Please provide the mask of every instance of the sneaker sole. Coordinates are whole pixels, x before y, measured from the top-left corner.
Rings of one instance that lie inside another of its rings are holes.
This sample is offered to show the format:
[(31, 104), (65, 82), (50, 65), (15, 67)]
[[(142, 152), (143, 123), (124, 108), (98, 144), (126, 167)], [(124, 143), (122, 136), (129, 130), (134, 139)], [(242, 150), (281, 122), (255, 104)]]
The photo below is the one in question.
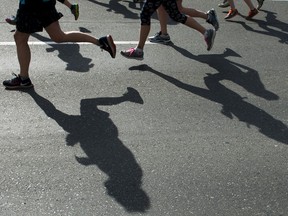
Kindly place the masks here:
[(116, 45), (114, 43), (113, 39), (111, 35), (108, 35), (107, 38), (108, 44), (111, 49), (112, 54), (111, 52), (110, 54), (113, 59), (114, 58), (116, 57)]
[(140, 61), (144, 59), (144, 57), (131, 57), (127, 56), (121, 52), (120, 53), (121, 55), (126, 58), (129, 59), (139, 60)]
[(152, 43), (165, 44), (166, 45), (171, 43), (171, 40), (167, 41), (157, 41), (149, 40), (148, 38), (148, 41)]
[(211, 9), (213, 15), (217, 23), (217, 24), (215, 27), (213, 24), (213, 26), (217, 32), (218, 30), (220, 26), (219, 27), (219, 22), (215, 9)]
[(22, 85), (18, 86), (5, 86), (4, 84), (5, 88), (5, 89), (10, 90), (25, 89), (33, 88), (34, 87), (33, 83), (32, 85), (26, 86)]
[(236, 16), (237, 14), (238, 16), (238, 10), (236, 13), (231, 16), (223, 18), (226, 20), (230, 19)]
[(210, 51), (212, 48), (214, 44), (214, 40), (216, 35), (216, 31), (213, 31), (212, 40), (211, 38), (211, 43), (210, 47), (207, 47), (207, 51)]

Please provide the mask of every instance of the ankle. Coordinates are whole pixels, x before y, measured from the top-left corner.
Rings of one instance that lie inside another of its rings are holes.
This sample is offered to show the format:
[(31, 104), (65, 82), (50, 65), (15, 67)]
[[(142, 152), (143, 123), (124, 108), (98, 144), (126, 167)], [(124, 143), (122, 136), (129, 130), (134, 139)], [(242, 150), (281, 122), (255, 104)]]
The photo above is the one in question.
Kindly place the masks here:
[(29, 76), (25, 76), (19, 75), (20, 79), (23, 81), (29, 79)]

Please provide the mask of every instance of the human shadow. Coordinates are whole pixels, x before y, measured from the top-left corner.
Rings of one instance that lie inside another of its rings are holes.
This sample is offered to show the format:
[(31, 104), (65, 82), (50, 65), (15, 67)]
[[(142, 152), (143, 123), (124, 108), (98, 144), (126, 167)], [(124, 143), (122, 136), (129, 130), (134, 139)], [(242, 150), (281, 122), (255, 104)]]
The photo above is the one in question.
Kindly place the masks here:
[(133, 0), (122, 0), (122, 2), (128, 2), (128, 7), (132, 9), (139, 10), (139, 12), (142, 8), (144, 4), (145, 0), (139, 0), (138, 2)]
[[(265, 35), (274, 37), (279, 38), (279, 42), (283, 44), (288, 44), (288, 24), (281, 21), (277, 19), (277, 13), (265, 10), (261, 10), (266, 13), (266, 20), (261, 20), (253, 19), (254, 23), (257, 23), (259, 27), (263, 29), (264, 30), (257, 30), (252, 27), (245, 22), (241, 21), (229, 20), (226, 21), (240, 24), (245, 28), (245, 30)], [(280, 30), (275, 30), (278, 28)]]
[[(88, 1), (99, 5), (103, 7), (106, 7), (108, 12), (113, 12), (116, 14), (122, 14), (124, 18), (135, 19), (140, 19), (140, 17), (138, 13), (135, 13), (130, 10), (125, 6), (120, 3), (122, 1), (115, 0), (111, 0), (107, 3), (100, 2), (96, 0), (86, 0)], [(129, 5), (133, 5), (132, 8), (137, 9), (136, 4), (140, 4), (139, 3), (135, 3), (131, 2), (131, 4), (129, 1)], [(139, 10), (141, 9), (140, 7)]]
[(80, 48), (79, 44), (75, 43), (68, 44), (64, 44), (48, 43), (49, 42), (54, 42), (50, 40), (50, 38), (45, 37), (37, 33), (35, 33), (31, 35), (39, 40), (47, 43), (50, 47), (46, 49), (47, 52), (51, 52), (58, 51), (58, 56), (62, 61), (66, 62), (66, 67), (65, 69), (69, 71), (82, 72), (89, 72), (90, 69), (94, 67), (94, 63), (91, 63), (92, 59), (90, 58), (83, 57), (81, 53), (80, 52)]
[(266, 89), (260, 78), (259, 73), (254, 69), (249, 67), (227, 59), (229, 57), (242, 57), (232, 49), (226, 48), (223, 53), (219, 54), (199, 55), (194, 55), (185, 49), (179, 47), (174, 44), (170, 45), (177, 51), (186, 57), (202, 63), (206, 64), (215, 69), (218, 73), (213, 76), (217, 77), (220, 80), (228, 80), (235, 83), (242, 87), (247, 91), (255, 95), (268, 100), (277, 100), (280, 98), (276, 94)]
[(228, 118), (233, 119), (233, 116), (237, 117), (239, 121), (245, 122), (250, 129), (250, 125), (257, 127), (260, 133), (276, 141), (286, 144), (288, 144), (288, 129), (286, 125), (281, 121), (276, 119), (269, 114), (263, 110), (247, 102), (238, 94), (222, 85), (220, 82), (219, 76), (215, 75), (209, 75), (204, 78), (205, 83), (208, 89), (202, 88), (187, 84), (170, 76), (164, 74), (156, 70), (145, 64), (143, 65), (130, 67), (130, 70), (147, 71), (152, 73), (160, 77), (178, 87), (189, 92), (197, 95), (204, 98), (217, 103), (222, 104), (222, 108), (221, 113)]
[(66, 138), (66, 142), (68, 146), (73, 146), (78, 143), (87, 156), (81, 157), (75, 156), (75, 159), (81, 164), (85, 166), (91, 165), (95, 165), (108, 176), (108, 180), (104, 184), (106, 188), (108, 195), (112, 197), (129, 212), (144, 212), (148, 210), (150, 206), (150, 199), (141, 187), (142, 183), (143, 171), (130, 150), (124, 146), (118, 136), (118, 129), (109, 117), (109, 113), (100, 110), (97, 106), (110, 106), (119, 104), (125, 102), (131, 102), (140, 104), (144, 103), (138, 91), (129, 86), (126, 93), (119, 97), (108, 97), (100, 98), (82, 99), (80, 103), (80, 109), (81, 115), (69, 115), (59, 110), (47, 99), (38, 94), (35, 90), (30, 90), (26, 92), (33, 98), (36, 103), (45, 113), (49, 117), (56, 121), (68, 134)]

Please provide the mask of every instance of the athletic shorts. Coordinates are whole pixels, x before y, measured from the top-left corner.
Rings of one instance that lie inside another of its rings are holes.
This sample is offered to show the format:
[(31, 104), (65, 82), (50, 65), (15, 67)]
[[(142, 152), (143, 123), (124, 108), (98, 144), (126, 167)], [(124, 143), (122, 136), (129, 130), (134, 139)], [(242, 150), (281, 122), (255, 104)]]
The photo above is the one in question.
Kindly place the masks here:
[(63, 15), (61, 13), (57, 12), (56, 8), (50, 8), (48, 9), (47, 9), (43, 12), (34, 12), (28, 11), (24, 9), (18, 9), (16, 19), (16, 27), (17, 31), (24, 33), (32, 34), (32, 33), (44, 31), (42, 29), (47, 27), (54, 22), (59, 20)]

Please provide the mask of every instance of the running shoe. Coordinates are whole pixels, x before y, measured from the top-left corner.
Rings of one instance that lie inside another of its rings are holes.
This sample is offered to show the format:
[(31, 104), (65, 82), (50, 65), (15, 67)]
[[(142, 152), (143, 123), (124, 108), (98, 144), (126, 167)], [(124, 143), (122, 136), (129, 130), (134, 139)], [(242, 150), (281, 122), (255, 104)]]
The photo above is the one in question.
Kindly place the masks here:
[(160, 32), (162, 31), (158, 32), (153, 36), (149, 37), (148, 40), (153, 43), (160, 43), (167, 44), (171, 42), (169, 34), (165, 34), (165, 35)]
[(216, 31), (213, 29), (210, 29), (206, 30), (206, 31), (204, 35), (204, 38), (206, 42), (207, 46), (207, 50), (210, 51), (212, 49), (214, 42), (215, 37), (216, 35)]
[(206, 12), (208, 13), (206, 13), (208, 16), (207, 20), (206, 20), (209, 24), (213, 25), (213, 26), (217, 32), (218, 28), (219, 30), (219, 24), (215, 10), (213, 8), (210, 10)]
[(100, 47), (101, 49), (106, 51), (110, 54), (112, 58), (115, 58), (116, 54), (116, 45), (114, 43), (113, 39), (111, 35), (109, 35), (99, 38)]
[(16, 17), (15, 16), (11, 16), (11, 17), (5, 19), (6, 22), (11, 25), (16, 25)]
[(229, 19), (237, 15), (238, 14), (238, 10), (236, 9), (230, 9), (228, 13), (227, 14), (224, 19)]
[(222, 3), (218, 4), (218, 7), (225, 8), (230, 6), (228, 1), (226, 0), (224, 0)]
[(72, 14), (74, 15), (75, 20), (77, 20), (79, 16), (79, 5), (77, 4), (72, 4), (70, 9)]
[(33, 87), (33, 85), (30, 79), (31, 78), (27, 78), (24, 80), (21, 79), (20, 75), (16, 75), (15, 73), (12, 73), (13, 77), (14, 75), (15, 77), (9, 80), (7, 80), (3, 81), (3, 85), (7, 88), (5, 89), (22, 89), (29, 88)]
[(257, 9), (256, 8), (254, 9), (249, 11), (248, 16), (245, 18), (248, 20), (252, 19), (253, 17), (259, 13)]
[(120, 52), (122, 56), (123, 56), (130, 59), (143, 60), (144, 58), (144, 54), (143, 50), (142, 50), (135, 48), (131, 48), (127, 50), (124, 50)]
[(258, 10), (263, 6), (264, 0), (257, 0), (258, 3), (257, 8)]

